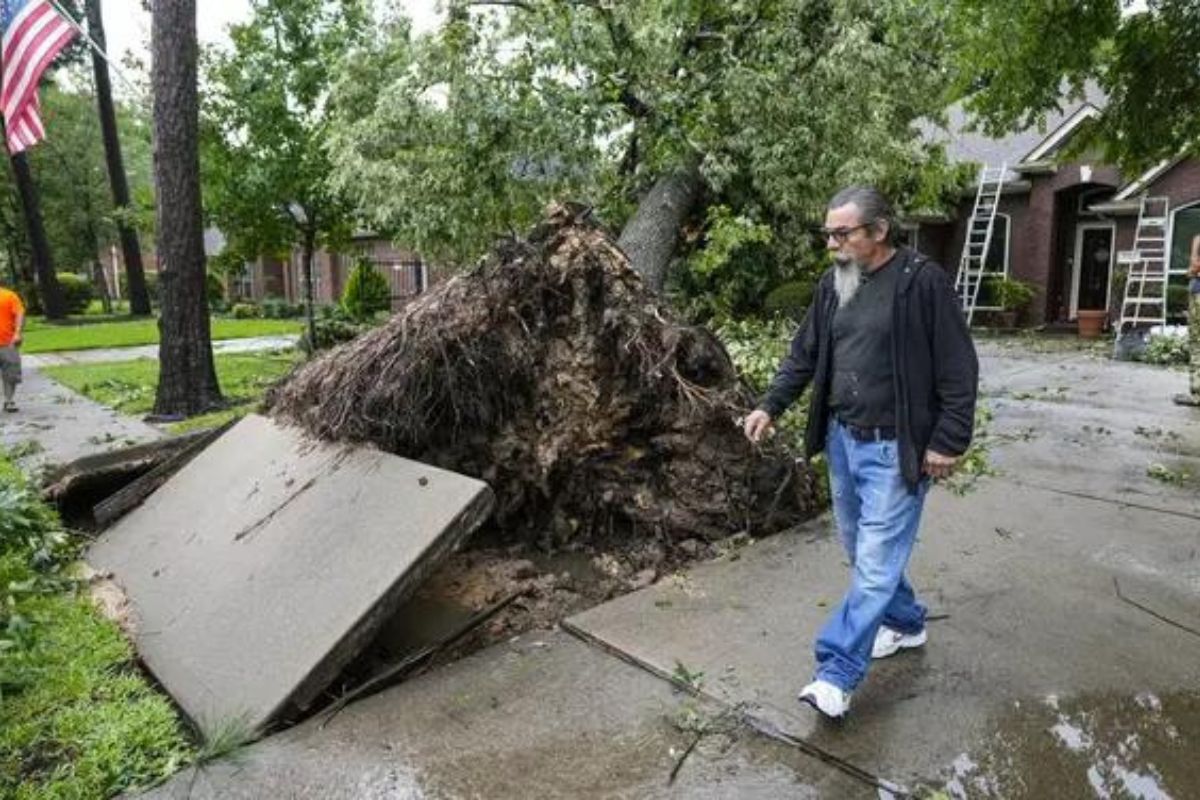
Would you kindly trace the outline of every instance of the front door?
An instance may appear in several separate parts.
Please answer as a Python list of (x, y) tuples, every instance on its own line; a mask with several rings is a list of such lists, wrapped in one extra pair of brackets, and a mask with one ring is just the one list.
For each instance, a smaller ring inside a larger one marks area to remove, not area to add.
[(1076, 317), (1078, 309), (1108, 309), (1109, 287), (1114, 254), (1113, 249), (1114, 228), (1110, 223), (1083, 223), (1077, 229), (1073, 276), (1071, 316)]

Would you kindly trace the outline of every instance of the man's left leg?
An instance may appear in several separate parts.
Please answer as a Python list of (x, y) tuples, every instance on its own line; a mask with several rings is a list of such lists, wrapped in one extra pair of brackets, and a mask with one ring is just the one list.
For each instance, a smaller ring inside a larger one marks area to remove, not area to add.
[(874, 641), (881, 624), (888, 620), (903, 632), (923, 631), (925, 614), (904, 574), (915, 540), (926, 490), (924, 482), (916, 493), (910, 493), (900, 473), (896, 441), (854, 443), (852, 462), (862, 501), (851, 586), (845, 597), (818, 635), (815, 647), (818, 679), (831, 683), (848, 693), (864, 678), (871, 658)]
[(16, 412), (17, 408), (14, 398), (17, 385), (21, 382), (21, 364), (19, 352), (15, 346), (0, 347), (0, 380), (3, 384), (4, 410), (8, 412)]

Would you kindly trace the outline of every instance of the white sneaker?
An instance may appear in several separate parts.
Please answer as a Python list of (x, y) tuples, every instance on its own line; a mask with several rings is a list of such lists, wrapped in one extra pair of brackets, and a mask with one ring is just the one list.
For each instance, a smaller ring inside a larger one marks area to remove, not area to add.
[(880, 626), (874, 641), (872, 652), (872, 658), (876, 659), (883, 658), (893, 655), (903, 649), (908, 649), (923, 646), (927, 641), (927, 633), (925, 629), (915, 634), (905, 634), (886, 626)]
[(826, 716), (835, 719), (843, 717), (849, 711), (850, 699), (850, 694), (831, 683), (821, 680), (817, 680), (804, 687), (799, 694), (798, 699), (812, 706)]

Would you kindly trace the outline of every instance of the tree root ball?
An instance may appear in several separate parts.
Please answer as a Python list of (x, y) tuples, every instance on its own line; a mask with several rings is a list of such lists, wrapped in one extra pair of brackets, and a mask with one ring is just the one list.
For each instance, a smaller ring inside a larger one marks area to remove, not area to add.
[(498, 499), (494, 519), (501, 539), (532, 541), (551, 547), (596, 544), (617, 537), (655, 537), (667, 544), (690, 539), (714, 540), (742, 530), (756, 535), (792, 525), (816, 512), (815, 480), (810, 469), (780, 444), (751, 445), (742, 434), (739, 421), (754, 403), (720, 342), (706, 329), (682, 324), (644, 285), (612, 238), (579, 207), (556, 206), (525, 240), (504, 240), (472, 271), (453, 277), (410, 302), (386, 324), (305, 364), (268, 394), (270, 414), (321, 439), (372, 444), (386, 451), (482, 479), (491, 485)]

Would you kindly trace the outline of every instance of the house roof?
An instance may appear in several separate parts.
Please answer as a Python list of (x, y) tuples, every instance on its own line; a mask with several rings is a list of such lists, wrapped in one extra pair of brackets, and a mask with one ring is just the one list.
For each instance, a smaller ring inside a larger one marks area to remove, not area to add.
[(985, 166), (996, 167), (1003, 163), (1009, 164), (1006, 181), (1020, 180), (1019, 171), (1012, 168), (1023, 163), (1030, 167), (1040, 166), (1044, 156), (1055, 153), (1084, 121), (1097, 115), (1105, 100), (1104, 94), (1093, 84), (1087, 84), (1083, 98), (1064, 104), (1060, 110), (1049, 112), (1042, 123), (995, 139), (977, 131), (968, 130), (971, 119), (960, 102), (947, 109), (947, 123), (944, 127), (930, 124), (923, 126), (922, 132), (927, 141), (944, 144), (949, 161), (957, 163), (975, 162)]

